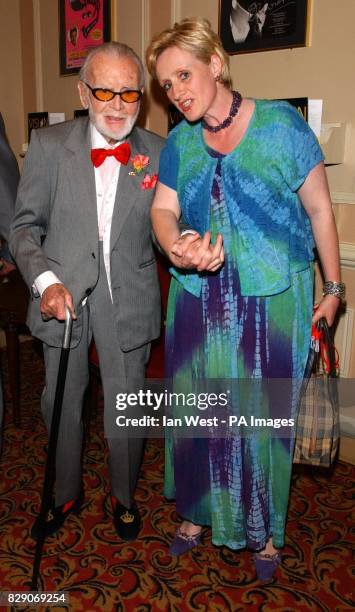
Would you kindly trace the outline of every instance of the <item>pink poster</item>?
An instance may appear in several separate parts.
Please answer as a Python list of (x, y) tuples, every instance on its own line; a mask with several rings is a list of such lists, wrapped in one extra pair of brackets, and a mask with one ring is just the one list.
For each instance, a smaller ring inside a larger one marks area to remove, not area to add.
[(110, 26), (109, 21), (109, 0), (60, 0), (60, 60), (61, 74), (72, 74), (78, 72), (84, 61), (89, 51), (109, 39)]

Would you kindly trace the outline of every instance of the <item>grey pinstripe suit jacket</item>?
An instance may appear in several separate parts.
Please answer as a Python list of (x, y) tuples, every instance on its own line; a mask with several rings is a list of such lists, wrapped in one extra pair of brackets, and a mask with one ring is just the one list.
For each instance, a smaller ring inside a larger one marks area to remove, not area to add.
[[(10, 249), (29, 288), (38, 275), (47, 270), (53, 270), (72, 294), (78, 318), (73, 324), (72, 347), (80, 341), (82, 300), (95, 288), (99, 275), (98, 228), (94, 169), (90, 157), (91, 142), (88, 117), (79, 119), (31, 132), (31, 139), (19, 187), (15, 214), (10, 233)], [(141, 190), (142, 175), (131, 176), (132, 167), (130, 163), (126, 166), (121, 166), (111, 229), (111, 283), (121, 349), (127, 351), (147, 343), (160, 334), (160, 298), (156, 264), (151, 238), (150, 207), (153, 195), (153, 189)], [(40, 298), (33, 298), (29, 306), (28, 321), (32, 334), (51, 346), (61, 346), (63, 327), (57, 320), (43, 321), (39, 310)], [(160, 151), (164, 142), (162, 138), (136, 126), (128, 139), (133, 156), (137, 154), (149, 155), (150, 161), (148, 171), (152, 174), (157, 172)]]

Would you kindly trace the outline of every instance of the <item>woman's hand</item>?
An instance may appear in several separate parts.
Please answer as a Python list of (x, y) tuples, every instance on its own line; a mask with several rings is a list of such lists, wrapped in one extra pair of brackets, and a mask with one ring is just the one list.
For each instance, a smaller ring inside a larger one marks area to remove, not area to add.
[[(321, 162), (311, 170), (304, 183), (298, 192), (304, 207), (310, 219), (312, 225), (312, 229), (321, 263), (324, 278), (329, 281), (340, 282), (340, 274), (339, 247), (337, 232), (327, 180), (323, 163)], [(340, 299), (332, 295), (325, 295), (319, 304), (314, 314), (312, 321), (315, 323), (322, 317), (326, 319), (329, 326), (332, 325), (338, 308), (340, 303)]]
[(340, 304), (340, 299), (332, 295), (325, 295), (316, 307), (312, 320), (314, 324), (323, 317), (325, 318), (329, 327), (333, 324), (337, 310)]
[(178, 238), (173, 244), (168, 255), (174, 265), (179, 268), (186, 269), (195, 269), (199, 272), (205, 271), (214, 272), (218, 270), (223, 265), (224, 259), (223, 238), (219, 233), (214, 246), (211, 242), (211, 234), (208, 230), (202, 238), (197, 232), (194, 234), (186, 234)]
[(211, 242), (211, 232), (206, 232), (202, 238), (197, 231), (180, 235), (179, 219), (181, 214), (176, 191), (159, 182), (158, 183), (151, 211), (153, 230), (159, 244), (174, 266), (178, 268), (191, 270), (215, 272), (223, 265), (224, 260), (223, 237), (219, 234), (214, 245)]

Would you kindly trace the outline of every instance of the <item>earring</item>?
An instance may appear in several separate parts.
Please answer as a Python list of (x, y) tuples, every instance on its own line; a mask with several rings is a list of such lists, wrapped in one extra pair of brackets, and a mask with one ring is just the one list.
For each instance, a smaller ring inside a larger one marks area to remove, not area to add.
[(217, 76), (216, 74), (215, 81), (218, 82), (220, 81), (220, 74), (218, 74)]

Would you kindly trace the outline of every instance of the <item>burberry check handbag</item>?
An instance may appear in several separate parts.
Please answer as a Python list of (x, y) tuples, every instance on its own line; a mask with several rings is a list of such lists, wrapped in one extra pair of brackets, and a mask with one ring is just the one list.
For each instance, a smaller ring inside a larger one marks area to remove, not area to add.
[(293, 462), (318, 466), (329, 467), (333, 462), (337, 454), (339, 443), (339, 410), (337, 380), (338, 359), (331, 331), (323, 317), (312, 329), (311, 347), (308, 359), (300, 402), (296, 430), (296, 436)]

